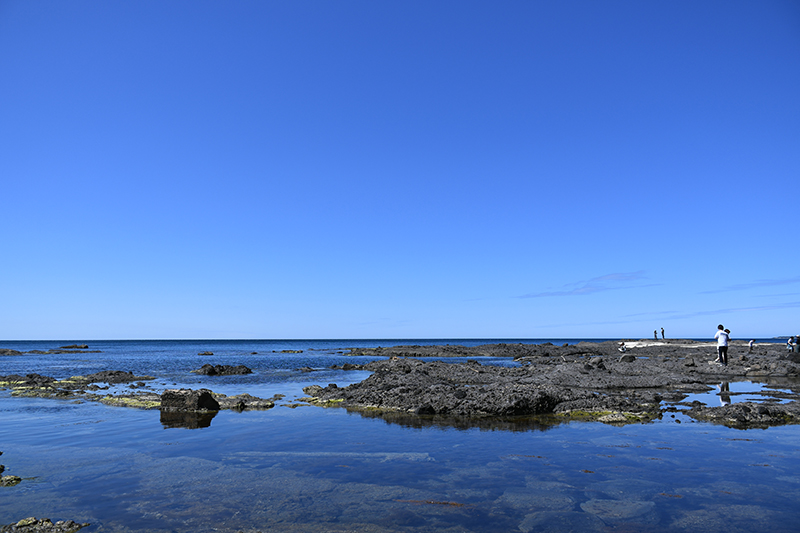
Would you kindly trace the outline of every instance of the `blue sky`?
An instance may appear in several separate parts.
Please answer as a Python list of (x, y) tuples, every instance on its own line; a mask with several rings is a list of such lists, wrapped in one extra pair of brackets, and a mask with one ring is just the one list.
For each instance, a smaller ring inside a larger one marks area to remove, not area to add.
[(0, 247), (0, 339), (255, 338), (649, 337), (656, 327), (675, 337), (708, 337), (723, 322), (738, 338), (800, 334), (800, 3), (789, 1), (635, 1), (497, 2), (447, 1), (237, 1), (7, 1), (0, 2)]

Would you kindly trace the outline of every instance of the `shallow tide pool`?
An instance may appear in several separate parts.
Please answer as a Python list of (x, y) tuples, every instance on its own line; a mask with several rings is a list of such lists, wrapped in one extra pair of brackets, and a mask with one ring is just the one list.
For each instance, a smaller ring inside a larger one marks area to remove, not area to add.
[(219, 412), (205, 429), (164, 428), (157, 412), (41, 399), (1, 398), (3, 462), (7, 472), (24, 478), (21, 484), (0, 491), (0, 523), (6, 524), (30, 516), (91, 522), (84, 531), (190, 532), (195, 531), (593, 531), (628, 530), (669, 531), (796, 531), (800, 490), (800, 432), (796, 426), (744, 431), (695, 422), (679, 413), (652, 424), (617, 427), (600, 423), (569, 423), (543, 430), (452, 429), (435, 426), (413, 428), (336, 409), (280, 406), (266, 412)]
[[(800, 426), (740, 430), (694, 421), (679, 411), (651, 423), (618, 426), (594, 422), (573, 422), (553, 426), (532, 421), (457, 428), (414, 419), (390, 419), (298, 404), (304, 385), (335, 383), (341, 386), (364, 379), (366, 372), (333, 370), (330, 365), (365, 361), (341, 354), (346, 344), (293, 342), (262, 341), (109, 341), (89, 344), (102, 350), (101, 354), (22, 355), (3, 359), (0, 374), (36, 372), (60, 378), (115, 368), (156, 377), (146, 385), (155, 391), (173, 387), (209, 388), (226, 394), (285, 395), (275, 408), (265, 411), (222, 411), (189, 429), (155, 411), (46, 399), (12, 397), (8, 391), (0, 391), (0, 456), (6, 474), (23, 477), (21, 484), (0, 488), (0, 525), (32, 516), (91, 523), (84, 532), (188, 533), (193, 532), (460, 532), (623, 531), (794, 532), (800, 520)], [(253, 375), (210, 378), (190, 372), (205, 363), (246, 364), (254, 370)], [(758, 384), (729, 383), (732, 402), (760, 395)], [(685, 399), (719, 406), (721, 389)], [(46, 349), (45, 343), (32, 344), (24, 349)], [(303, 349), (303, 353), (282, 354), (284, 350)], [(206, 350), (216, 353), (211, 357), (197, 355)], [(514, 364), (496, 359), (490, 364)]]

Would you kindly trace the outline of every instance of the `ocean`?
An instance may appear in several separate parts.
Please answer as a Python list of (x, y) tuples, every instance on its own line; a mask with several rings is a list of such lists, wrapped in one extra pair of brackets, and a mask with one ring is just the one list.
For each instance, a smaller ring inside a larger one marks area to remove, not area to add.
[[(738, 430), (693, 420), (679, 412), (652, 423), (616, 426), (596, 422), (493, 424), (437, 425), (305, 405), (298, 401), (306, 385), (335, 383), (340, 386), (363, 380), (368, 372), (333, 370), (332, 365), (367, 362), (373, 358), (346, 355), (347, 348), (406, 344), (571, 343), (606, 339), (355, 339), (347, 340), (301, 340), (1, 341), (0, 347), (29, 352), (84, 342), (101, 353), (1, 355), (0, 375), (36, 373), (61, 378), (107, 370), (122, 370), (155, 377), (149, 388), (208, 388), (228, 395), (246, 393), (261, 397), (284, 395), (273, 410), (217, 413), (206, 427), (191, 429), (163, 423), (159, 412), (64, 400), (14, 397), (0, 389), (0, 461), (8, 474), (24, 478), (17, 486), (0, 488), (0, 526), (32, 516), (91, 523), (83, 532), (332, 532), (747, 531), (797, 531), (800, 493), (800, 427), (789, 426), (758, 430)], [(203, 376), (190, 372), (206, 363), (249, 366), (254, 374), (239, 376)], [(482, 364), (515, 365), (509, 358), (490, 358)]]

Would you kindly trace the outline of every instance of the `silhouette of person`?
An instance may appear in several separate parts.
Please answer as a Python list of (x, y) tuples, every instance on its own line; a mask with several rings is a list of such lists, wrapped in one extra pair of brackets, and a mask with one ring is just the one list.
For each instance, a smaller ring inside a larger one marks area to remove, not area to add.
[(654, 339), (657, 340), (658, 338), (658, 334), (657, 330), (654, 330)]
[(662, 339), (665, 339), (665, 331), (663, 327), (662, 326), (661, 331)]

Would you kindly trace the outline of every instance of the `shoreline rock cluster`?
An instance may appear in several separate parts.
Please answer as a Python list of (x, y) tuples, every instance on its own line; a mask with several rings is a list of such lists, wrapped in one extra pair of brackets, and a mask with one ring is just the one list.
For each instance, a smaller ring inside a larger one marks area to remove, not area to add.
[[(472, 347), (456, 346), (400, 346), (389, 348), (352, 349), (351, 354), (389, 357), (356, 367), (373, 373), (364, 381), (341, 388), (334, 385), (305, 387), (309, 403), (325, 406), (340, 406), (357, 412), (384, 413), (394, 418), (399, 414), (431, 419), (507, 419), (531, 417), (554, 419), (585, 419), (620, 424), (646, 422), (678, 410), (693, 418), (738, 428), (765, 427), (800, 423), (800, 358), (795, 354), (787, 354), (781, 345), (759, 345), (751, 354), (743, 342), (730, 348), (728, 367), (713, 363), (715, 346), (694, 341), (629, 342), (623, 352), (620, 341), (559, 346), (552, 345), (498, 344)], [(739, 381), (775, 382), (780, 379), (780, 390), (765, 393), (763, 402), (744, 402), (711, 407), (699, 402), (684, 403), (688, 393), (709, 393), (711, 385)], [(483, 356), (512, 357), (522, 366), (508, 367), (484, 365), (477, 360)], [(454, 357), (476, 357), (468, 362), (425, 361), (424, 357)]]
[[(72, 400), (96, 401), (107, 405), (145, 409), (161, 409), (165, 411), (216, 411), (227, 409), (240, 411), (271, 409), (282, 396), (278, 394), (269, 400), (245, 394), (230, 396), (205, 389), (168, 389), (161, 393), (147, 390), (133, 390), (129, 393), (119, 394), (97, 393), (110, 387), (97, 385), (105, 382), (110, 385), (129, 383), (132, 389), (146, 387), (145, 381), (155, 380), (154, 376), (137, 376), (130, 372), (116, 370), (99, 372), (85, 376), (75, 376), (62, 380), (33, 373), (25, 376), (15, 375), (0, 376), (0, 388), (10, 388), (12, 396), (48, 398)], [(238, 373), (248, 373), (239, 369)]]

